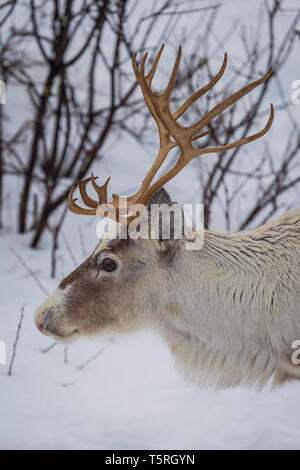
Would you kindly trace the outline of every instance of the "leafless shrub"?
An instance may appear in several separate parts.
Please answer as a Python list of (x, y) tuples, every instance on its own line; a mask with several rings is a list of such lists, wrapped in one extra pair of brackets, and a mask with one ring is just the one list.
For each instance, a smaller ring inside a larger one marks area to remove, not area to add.
[[(209, 8), (192, 0), (184, 2), (171, 1), (151, 2), (141, 10), (141, 3), (133, 0), (104, 0), (97, 2), (86, 0), (53, 1), (31, 0), (25, 6), (17, 0), (4, 2), (2, 20), (3, 26), (0, 36), (0, 74), (9, 86), (21, 91), (31, 112), (21, 113), (18, 119), (13, 119), (7, 107), (0, 111), (0, 225), (3, 199), (3, 174), (17, 174), (22, 181), (18, 219), (20, 233), (33, 229), (31, 246), (36, 247), (45, 229), (56, 225), (50, 219), (66, 198), (71, 183), (84, 178), (96, 160), (102, 157), (110, 136), (118, 139), (125, 133), (153, 149), (153, 129), (146, 113), (143, 99), (137, 88), (130, 66), (132, 52), (142, 53), (146, 49), (151, 52), (164, 42), (175, 48), (178, 43), (189, 44), (186, 58), (177, 80), (178, 90), (173, 99), (176, 104), (197, 87), (195, 82), (211, 79), (229, 38), (239, 30), (245, 56), (231, 60), (229, 80), (202, 98), (193, 108), (194, 114), (182, 119), (197, 119), (211, 108), (221, 96), (226, 95), (242, 83), (256, 78), (272, 66), (274, 73), (250, 102), (242, 110), (237, 105), (212, 122), (202, 145), (213, 146), (223, 144), (245, 135), (265, 117), (270, 99), (270, 87), (276, 87), (280, 101), (276, 106), (278, 115), (284, 113), (291, 120), (293, 131), (287, 139), (285, 150), (275, 151), (267, 145), (262, 161), (247, 156), (253, 155), (254, 149), (238, 148), (209, 159), (197, 159), (201, 189), (198, 199), (206, 204), (205, 225), (208, 226), (212, 213), (221, 208), (228, 229), (235, 225), (242, 229), (257, 225), (287, 205), (284, 195), (290, 187), (297, 189), (299, 178), (297, 158), (300, 143), (298, 124), (295, 120), (282, 91), (281, 72), (293, 52), (299, 37), (299, 11), (284, 9), (284, 1), (272, 0), (262, 5), (255, 34), (250, 34), (245, 25), (236, 23), (220, 32), (215, 26), (220, 4), (212, 2)], [(240, 201), (246, 188), (255, 187), (253, 203), (238, 215)], [(52, 276), (55, 272), (55, 255), (58, 233), (53, 230)], [(283, 14), (291, 20), (285, 32), (277, 28)], [(182, 27), (180, 22), (183, 17), (198, 19), (187, 29)], [(241, 172), (241, 152), (247, 163)], [(10, 14), (18, 8), (18, 15)], [(9, 132), (4, 132), (9, 123)]]

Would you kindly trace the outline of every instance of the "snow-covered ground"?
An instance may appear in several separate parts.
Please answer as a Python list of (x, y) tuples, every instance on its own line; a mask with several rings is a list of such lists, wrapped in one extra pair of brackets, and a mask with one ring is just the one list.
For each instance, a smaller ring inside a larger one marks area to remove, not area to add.
[[(34, 326), (33, 313), (46, 295), (16, 256), (16, 252), (37, 277), (45, 289), (51, 293), (61, 278), (75, 267), (65, 241), (61, 238), (57, 258), (57, 279), (50, 279), (50, 262), (51, 240), (49, 235), (45, 236), (38, 250), (28, 249), (30, 234), (15, 236), (16, 201), (13, 195), (18, 193), (18, 181), (10, 177), (4, 189), (11, 194), (6, 215), (6, 228), (0, 235), (0, 281), (1, 291), (0, 314), (0, 339), (7, 344), (7, 365), (0, 365), (0, 449), (260, 449), (300, 449), (300, 430), (299, 383), (290, 383), (271, 391), (269, 386), (261, 392), (251, 388), (238, 388), (226, 390), (203, 390), (183, 381), (176, 371), (171, 355), (161, 339), (153, 333), (147, 331), (131, 335), (81, 340), (68, 348), (66, 364), (64, 346), (57, 345), (46, 353), (42, 351), (53, 343), (51, 339), (43, 337)], [(113, 189), (124, 193), (137, 184), (151, 160), (149, 154), (144, 155), (127, 140), (109, 147), (105, 159), (92, 168), (97, 175), (112, 175)], [(69, 214), (62, 231), (78, 265), (97, 243), (95, 220)], [(192, 164), (167, 187), (176, 200), (183, 202), (186, 197), (189, 203), (199, 183)], [(23, 320), (12, 376), (7, 375), (21, 309), (25, 303)], [(296, 69), (297, 58), (289, 69), (287, 86), (290, 91), (290, 81), (300, 78)], [(231, 0), (232, 7), (244, 3), (243, 16), (249, 15), (250, 3)], [(224, 10), (223, 20), (230, 21), (236, 10), (228, 8)], [(77, 368), (99, 352), (98, 357), (81, 369)], [(84, 249), (81, 242), (79, 226), (84, 237)], [(238, 54), (237, 46), (232, 44), (234, 54)], [(218, 213), (213, 222), (218, 226)], [(296, 6), (296, 2), (290, 2), (290, 6)]]

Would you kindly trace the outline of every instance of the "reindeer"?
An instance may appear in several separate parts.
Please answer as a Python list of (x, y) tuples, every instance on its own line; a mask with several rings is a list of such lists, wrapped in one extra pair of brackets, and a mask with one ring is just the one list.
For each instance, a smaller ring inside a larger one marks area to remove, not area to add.
[[(167, 240), (160, 233), (158, 238), (142, 239), (126, 238), (131, 223), (153, 223), (150, 207), (154, 204), (172, 205), (172, 200), (163, 187), (193, 159), (200, 155), (225, 151), (250, 142), (263, 136), (271, 126), (274, 114), (272, 104), (268, 121), (263, 130), (229, 144), (213, 148), (196, 147), (194, 142), (207, 133), (201, 130), (223, 111), (269, 78), (271, 70), (258, 80), (247, 85), (218, 104), (194, 124), (186, 127), (178, 123), (178, 119), (189, 109), (191, 105), (214, 86), (223, 74), (227, 63), (226, 55), (218, 73), (207, 85), (193, 93), (177, 110), (171, 113), (169, 104), (181, 56), (180, 48), (167, 86), (162, 93), (154, 92), (151, 85), (163, 49), (163, 45), (155, 59), (149, 73), (145, 74), (146, 53), (138, 68), (134, 54), (132, 65), (147, 106), (157, 125), (160, 143), (158, 155), (135, 195), (125, 198), (128, 208), (124, 216), (121, 210), (121, 197), (114, 194), (111, 202), (107, 204), (107, 180), (103, 186), (97, 185), (93, 175), (79, 183), (80, 194), (87, 208), (77, 205), (73, 196), (76, 185), (69, 192), (69, 209), (77, 214), (104, 215), (114, 220), (91, 255), (76, 269), (62, 281), (52, 295), (42, 303), (35, 315), (35, 322), (41, 332), (65, 343), (90, 335), (127, 332), (147, 327), (153, 328), (164, 337), (175, 358), (177, 364), (185, 376), (201, 384), (223, 387), (254, 383), (263, 387), (272, 376), (274, 385), (293, 379), (300, 379), (300, 369), (292, 361), (292, 343), (300, 337), (300, 208), (286, 213), (279, 218), (251, 231), (235, 233), (219, 233), (213, 230), (193, 231), (196, 241), (203, 237), (202, 247), (198, 250), (186, 250), (183, 226), (181, 239), (171, 235)], [(180, 154), (174, 166), (153, 183), (154, 177), (173, 147), (178, 147)], [(86, 192), (86, 186), (90, 181), (98, 196), (98, 201), (91, 199)], [(134, 215), (129, 211), (137, 203), (145, 209)], [(116, 225), (119, 229), (118, 236), (114, 236)]]

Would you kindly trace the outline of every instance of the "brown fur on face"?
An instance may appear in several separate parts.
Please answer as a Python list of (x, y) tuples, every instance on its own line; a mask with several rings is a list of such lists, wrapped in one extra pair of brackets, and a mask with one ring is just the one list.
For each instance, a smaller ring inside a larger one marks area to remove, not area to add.
[[(69, 337), (68, 332), (76, 330), (76, 336), (88, 335), (101, 332), (120, 332), (134, 329), (151, 320), (151, 314), (157, 312), (161, 307), (161, 302), (166, 293), (166, 287), (161, 283), (153, 283), (153, 275), (157, 270), (157, 278), (161, 278), (162, 273), (165, 277), (165, 262), (158, 252), (153, 242), (149, 240), (142, 240), (134, 241), (127, 239), (102, 239), (91, 256), (86, 259), (81, 265), (60, 282), (58, 289), (60, 300), (55, 312), (60, 311), (61, 315), (52, 315), (53, 310), (45, 309), (42, 305), (36, 318), (43, 314), (48, 315), (47, 327), (50, 334), (54, 335), (56, 339)], [(118, 264), (117, 270), (110, 273), (98, 269), (104, 257), (113, 258)], [(54, 297), (58, 295), (56, 290)]]
[[(170, 293), (167, 288), (168, 266), (172, 261), (177, 250), (178, 240), (134, 240), (129, 237), (127, 227), (116, 223), (107, 231), (92, 254), (76, 269), (61, 281), (57, 290), (40, 306), (35, 316), (37, 325), (42, 333), (55, 335), (56, 339), (74, 337), (72, 332), (76, 332), (76, 336), (88, 335), (101, 331), (120, 332), (139, 327), (151, 319), (168, 304)], [(166, 203), (171, 205), (171, 200), (167, 192), (162, 188), (153, 197), (150, 202), (154, 204)], [(117, 271), (107, 272), (99, 268), (104, 257), (113, 258), (118, 266)], [(141, 216), (150, 228), (152, 219), (146, 210)], [(162, 231), (160, 226), (162, 222), (159, 218), (159, 235)]]
[(59, 287), (60, 289), (64, 289), (68, 286), (73, 284), (72, 283), (76, 280), (81, 278), (81, 277), (88, 268), (91, 262), (92, 256), (91, 254), (81, 265), (80, 265), (73, 271), (60, 282)]

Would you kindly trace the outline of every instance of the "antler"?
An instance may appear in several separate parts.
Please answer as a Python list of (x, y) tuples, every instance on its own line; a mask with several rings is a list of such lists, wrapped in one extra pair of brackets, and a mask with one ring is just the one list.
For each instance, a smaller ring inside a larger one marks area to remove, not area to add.
[[(100, 213), (128, 225), (135, 216), (128, 216), (131, 207), (135, 204), (141, 204), (146, 205), (155, 192), (175, 176), (193, 159), (202, 154), (221, 152), (237, 147), (255, 140), (264, 135), (271, 127), (274, 116), (274, 110), (271, 104), (270, 114), (267, 124), (261, 131), (223, 146), (203, 148), (195, 148), (191, 143), (206, 135), (209, 131), (199, 132), (217, 116), (241, 98), (267, 80), (272, 73), (272, 68), (261, 78), (247, 85), (231, 95), (213, 108), (202, 118), (192, 125), (187, 127), (180, 125), (177, 121), (189, 108), (196, 101), (215, 85), (224, 73), (227, 63), (227, 55), (225, 54), (222, 66), (214, 78), (206, 85), (192, 94), (177, 110), (171, 113), (170, 108), (170, 98), (173, 90), (181, 56), (181, 46), (178, 51), (168, 84), (163, 92), (157, 93), (152, 90), (151, 84), (161, 56), (164, 46), (163, 44), (154, 61), (149, 74), (145, 76), (146, 53), (141, 62), (140, 69), (136, 63), (136, 53), (132, 59), (132, 66), (149, 110), (155, 121), (158, 129), (160, 144), (159, 151), (154, 163), (145, 177), (138, 192), (131, 196), (126, 198), (127, 214), (121, 214), (121, 197), (113, 193), (113, 200), (107, 205), (112, 205), (115, 210), (112, 214), (104, 210), (100, 212), (96, 209), (101, 204), (107, 204), (107, 187), (110, 177), (103, 186), (98, 186), (93, 175), (79, 183), (79, 188), (83, 202), (92, 209), (81, 208), (75, 203), (76, 199), (73, 199), (73, 194), (76, 184), (72, 187), (68, 195), (69, 209), (73, 212), (81, 214), (96, 214)], [(179, 146), (180, 155), (173, 167), (154, 183), (152, 184), (153, 179), (172, 148)], [(94, 201), (86, 194), (86, 185), (90, 180), (98, 196), (99, 202)]]

